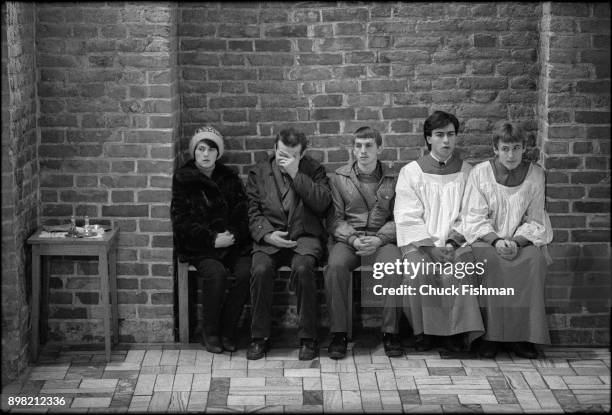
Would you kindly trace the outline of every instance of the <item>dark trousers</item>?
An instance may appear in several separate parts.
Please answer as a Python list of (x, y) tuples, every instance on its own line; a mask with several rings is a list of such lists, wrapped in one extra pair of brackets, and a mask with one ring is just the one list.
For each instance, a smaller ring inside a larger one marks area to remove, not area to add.
[(315, 278), (315, 268), (317, 264), (316, 257), (309, 255), (300, 255), (289, 249), (283, 249), (272, 255), (257, 251), (253, 255), (253, 264), (251, 272), (251, 293), (252, 315), (251, 333), (254, 338), (270, 337), (274, 282), (278, 267), (289, 264), (291, 268), (290, 289), (295, 289), (297, 298), (298, 328), (298, 338), (316, 338), (317, 318), (317, 290)]
[[(194, 264), (197, 269), (198, 275), (202, 280), (203, 304), (203, 329), (205, 335), (221, 335), (232, 338), (235, 334), (235, 330), (244, 305), (248, 299), (251, 262), (251, 256), (228, 256), (221, 260), (209, 258), (202, 259)], [(234, 275), (235, 280), (233, 285), (226, 294), (230, 272)]]
[[(389, 262), (394, 263), (396, 259), (401, 258), (401, 253), (395, 244), (384, 244), (372, 256), (364, 257), (357, 256), (354, 248), (342, 242), (337, 242), (330, 251), (328, 263), (324, 273), (324, 280), (328, 307), (330, 318), (330, 332), (348, 332), (347, 312), (354, 304), (348, 304), (348, 294), (352, 276), (352, 271), (360, 265), (370, 265), (375, 262)], [(382, 314), (382, 332), (389, 333), (399, 333), (399, 323), (402, 311), (401, 305), (394, 296), (385, 296)], [(387, 276), (383, 281), (387, 287), (398, 286), (401, 280), (395, 276)]]

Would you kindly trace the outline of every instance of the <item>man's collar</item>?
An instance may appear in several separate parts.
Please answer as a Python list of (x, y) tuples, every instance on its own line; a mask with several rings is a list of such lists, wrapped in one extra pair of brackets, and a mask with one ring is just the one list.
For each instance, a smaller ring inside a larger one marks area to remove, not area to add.
[(438, 159), (430, 150), (430, 156), (436, 161), (442, 165), (446, 165), (450, 160), (453, 156), (454, 153), (452, 151), (451, 153), (447, 159), (442, 161), (443, 160)]
[(377, 160), (375, 167), (371, 170), (373, 171), (367, 172), (363, 171), (359, 166), (359, 164), (357, 161), (354, 165), (355, 173), (358, 175), (373, 175), (378, 173), (382, 174), (382, 170), (381, 165)]

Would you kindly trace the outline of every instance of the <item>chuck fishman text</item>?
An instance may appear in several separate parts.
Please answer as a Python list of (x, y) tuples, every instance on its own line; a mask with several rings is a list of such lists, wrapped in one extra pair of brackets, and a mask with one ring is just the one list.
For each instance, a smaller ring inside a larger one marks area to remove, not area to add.
[[(514, 288), (499, 288), (469, 285), (454, 286), (446, 287), (436, 287), (424, 284), (418, 287), (418, 294), (426, 296), (461, 295), (490, 295), (503, 296), (514, 295)], [(381, 284), (372, 286), (373, 294), (378, 296), (395, 295), (417, 295), (417, 287), (403, 284), (398, 287), (383, 287)]]

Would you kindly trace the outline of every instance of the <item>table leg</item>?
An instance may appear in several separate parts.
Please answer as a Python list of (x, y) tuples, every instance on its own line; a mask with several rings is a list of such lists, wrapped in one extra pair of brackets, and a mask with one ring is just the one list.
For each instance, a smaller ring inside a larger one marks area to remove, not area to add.
[(32, 296), (31, 303), (32, 307), (31, 324), (31, 334), (32, 336), (31, 345), (32, 362), (36, 362), (38, 357), (39, 341), (39, 327), (40, 305), (40, 284), (41, 280), (40, 271), (40, 247), (37, 245), (32, 245)]
[(109, 252), (109, 267), (110, 289), (110, 294), (112, 305), (112, 313), (114, 338), (114, 344), (119, 343), (119, 334), (118, 311), (117, 286), (116, 275), (116, 257), (117, 257), (115, 249), (111, 248)]
[(101, 298), (100, 300), (103, 308), (104, 320), (105, 350), (107, 362), (110, 362), (111, 352), (111, 344), (110, 339), (111, 335), (110, 330), (110, 315), (111, 311), (109, 301), (109, 279), (108, 264), (107, 249), (105, 248), (100, 250), (99, 256), (99, 273), (101, 281)]
[(47, 255), (40, 256), (41, 262), (41, 302), (39, 323), (40, 327), (39, 336), (40, 344), (45, 344), (48, 340), (49, 336), (48, 335), (49, 329), (48, 324), (49, 308), (50, 288), (51, 266), (51, 256)]

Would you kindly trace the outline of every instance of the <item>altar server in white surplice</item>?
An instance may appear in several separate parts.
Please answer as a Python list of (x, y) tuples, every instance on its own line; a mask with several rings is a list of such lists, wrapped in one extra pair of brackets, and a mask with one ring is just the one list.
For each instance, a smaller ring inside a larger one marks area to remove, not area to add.
[[(473, 261), (469, 247), (462, 247), (465, 241), (461, 233), (451, 231), (459, 217), (461, 202), (465, 185), (471, 166), (459, 158), (454, 152), (459, 122), (455, 116), (442, 111), (436, 111), (424, 122), (424, 137), (430, 153), (408, 164), (401, 169), (396, 188), (396, 200), (394, 210), (396, 225), (397, 244), (402, 252), (402, 259), (415, 264), (429, 264), (427, 269), (405, 274), (403, 283), (414, 288), (415, 295), (403, 295), (404, 309), (416, 337), (416, 351), (429, 350), (432, 346), (431, 336), (447, 336), (444, 340), (445, 346), (452, 351), (463, 351), (472, 341), (483, 334), (483, 324), (476, 296), (466, 294), (430, 295), (421, 293), (430, 289), (447, 289), (441, 292), (451, 293), (453, 288), (460, 289), (462, 284), (469, 284), (475, 281), (474, 277), (448, 271), (448, 265)], [(446, 272), (439, 270), (443, 265)]]
[(545, 210), (545, 178), (543, 169), (536, 164), (523, 159), (527, 136), (518, 125), (503, 120), (496, 125), (492, 139), (496, 157), (475, 166), (471, 171), (463, 198), (462, 221), (456, 229), (461, 232), (471, 246), (476, 260), (486, 262), (486, 267), (481, 284), (486, 287), (514, 289), (514, 295), (481, 295), (480, 299), (486, 331), (479, 349), (480, 356), (491, 358), (497, 354), (498, 342), (506, 342), (519, 357), (536, 358), (538, 353), (533, 343), (550, 344), (545, 311), (544, 294), (544, 284), (547, 266), (551, 261), (545, 246), (552, 241), (553, 233), (549, 217)]

